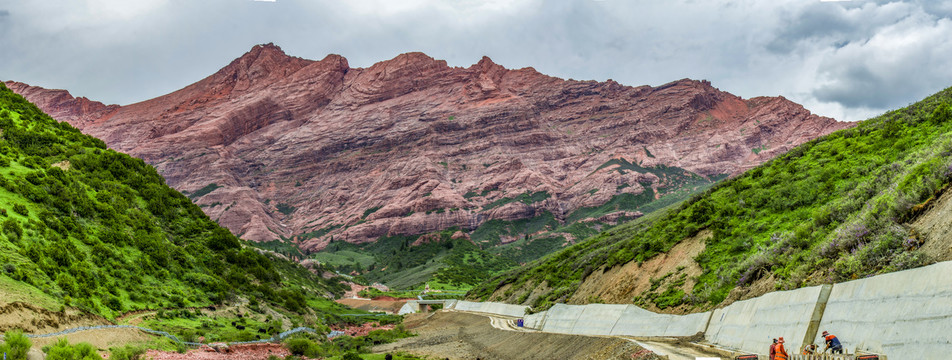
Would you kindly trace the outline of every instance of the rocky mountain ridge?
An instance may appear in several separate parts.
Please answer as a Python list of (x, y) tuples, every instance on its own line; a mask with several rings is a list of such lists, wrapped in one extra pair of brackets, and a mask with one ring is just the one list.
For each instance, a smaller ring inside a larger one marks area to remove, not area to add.
[(105, 105), (58, 90), (49, 90), (14, 82), (5, 83), (51, 115), (105, 141), (111, 147), (138, 157), (155, 166), (171, 186), (189, 195), (211, 217), (245, 239), (257, 241), (292, 239), (304, 250), (320, 250), (333, 239), (364, 243), (386, 235), (427, 233), (454, 227), (471, 230), (492, 219), (519, 220), (550, 213), (563, 222), (578, 210), (603, 205), (620, 196), (646, 195), (655, 198), (679, 189), (678, 176), (714, 179), (749, 169), (805, 141), (853, 125), (814, 115), (784, 97), (759, 97), (746, 100), (714, 88), (709, 82), (684, 79), (660, 86), (625, 86), (611, 80), (604, 82), (565, 80), (541, 74), (531, 68), (509, 70), (484, 57), (469, 68), (451, 67), (422, 53), (407, 53), (365, 68), (350, 68), (345, 58), (332, 54), (317, 62), (287, 55), (275, 45), (258, 45), (214, 74), (173, 93), (127, 106)]

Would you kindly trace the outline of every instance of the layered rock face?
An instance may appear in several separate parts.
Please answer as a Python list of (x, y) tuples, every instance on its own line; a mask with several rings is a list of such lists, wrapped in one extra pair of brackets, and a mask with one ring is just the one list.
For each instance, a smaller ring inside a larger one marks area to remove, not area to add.
[(214, 219), (243, 238), (259, 242), (292, 237), (305, 250), (321, 250), (332, 238), (354, 242), (372, 241), (383, 235), (428, 233), (456, 226), (470, 230), (490, 219), (512, 220), (532, 217), (546, 210), (562, 220), (575, 209), (603, 204), (619, 194), (644, 192), (647, 187), (663, 187), (667, 179), (648, 172), (614, 171), (622, 161), (644, 167), (677, 167), (708, 177), (741, 172), (811, 139), (852, 125), (817, 116), (783, 97), (741, 98), (718, 90), (705, 81), (681, 80), (657, 87), (631, 87), (612, 82), (563, 80), (538, 73), (532, 68), (508, 70), (486, 58), (467, 68), (450, 67), (421, 53), (408, 53), (366, 68), (350, 68), (345, 58), (333, 54), (317, 62), (289, 56), (270, 44), (257, 46), (215, 74), (171, 94), (127, 106), (105, 105), (69, 95), (66, 91), (42, 89), (8, 81), (7, 85), (52, 115), (104, 140), (112, 148), (140, 157), (156, 167), (170, 185), (188, 194)]

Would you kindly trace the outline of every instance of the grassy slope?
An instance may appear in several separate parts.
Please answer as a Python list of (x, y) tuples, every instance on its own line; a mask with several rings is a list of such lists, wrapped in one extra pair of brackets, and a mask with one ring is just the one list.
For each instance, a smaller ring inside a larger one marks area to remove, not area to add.
[(168, 187), (154, 169), (138, 159), (107, 149), (102, 141), (82, 134), (67, 124), (57, 122), (0, 83), (0, 272), (14, 280), (20, 294), (43, 293), (29, 298), (72, 304), (109, 318), (125, 311), (150, 308), (204, 305), (225, 301), (238, 295), (259, 298), (298, 311), (305, 297), (319, 297), (329, 292), (341, 292), (339, 283), (313, 276), (301, 267), (241, 246), (238, 239), (212, 221), (183, 195)]
[(571, 296), (588, 273), (596, 269), (613, 267), (633, 261), (641, 262), (667, 250), (680, 241), (704, 229), (713, 230), (705, 250), (695, 260), (703, 269), (696, 286), (688, 293), (662, 290), (643, 299), (662, 307), (686, 304), (703, 307), (722, 302), (732, 289), (771, 275), (776, 278), (775, 289), (785, 289), (844, 280), (919, 266), (930, 261), (918, 248), (920, 242), (901, 225), (917, 212), (917, 205), (927, 201), (951, 181), (952, 164), (952, 89), (947, 89), (920, 102), (866, 121), (851, 129), (840, 131), (802, 145), (736, 178), (721, 183), (664, 213), (642, 219), (607, 231), (532, 264), (488, 280), (469, 293), (468, 297), (486, 299), (497, 289), (507, 284), (514, 285), (510, 291), (527, 294), (535, 284), (546, 282), (549, 290), (530, 305), (544, 309)]

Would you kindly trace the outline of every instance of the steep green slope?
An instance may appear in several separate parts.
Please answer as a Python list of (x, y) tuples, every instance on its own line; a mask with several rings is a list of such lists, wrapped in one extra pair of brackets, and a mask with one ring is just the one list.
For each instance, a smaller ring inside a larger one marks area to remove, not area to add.
[(15, 280), (14, 285), (23, 288), (33, 287), (57, 300), (109, 317), (125, 311), (149, 308), (204, 305), (222, 302), (240, 296), (259, 298), (293, 311), (301, 311), (306, 299), (343, 291), (338, 281), (320, 279), (297, 265), (243, 246), (238, 239), (212, 221), (183, 195), (168, 187), (154, 169), (138, 159), (107, 149), (102, 141), (83, 134), (65, 122), (59, 123), (22, 98), (0, 84), (0, 263), (0, 273)]
[[(634, 297), (631, 302), (663, 308), (680, 305), (706, 307), (723, 302), (731, 290), (773, 275), (776, 290), (845, 280), (919, 266), (932, 260), (918, 249), (920, 241), (903, 226), (929, 200), (947, 187), (952, 177), (952, 89), (947, 89), (918, 103), (863, 122), (856, 127), (813, 140), (742, 175), (719, 184), (664, 213), (641, 219), (598, 234), (582, 243), (485, 282), (467, 295), (472, 298), (491, 299), (508, 298), (527, 302), (533, 289), (545, 291), (530, 303), (537, 311), (569, 298), (592, 271), (605, 270), (634, 261), (640, 263), (672, 248), (675, 244), (706, 229), (712, 232), (704, 250), (694, 259), (703, 271), (694, 287), (686, 292), (675, 286), (659, 286), (664, 279), (653, 279), (651, 290)], [(506, 294), (492, 294), (508, 284)]]

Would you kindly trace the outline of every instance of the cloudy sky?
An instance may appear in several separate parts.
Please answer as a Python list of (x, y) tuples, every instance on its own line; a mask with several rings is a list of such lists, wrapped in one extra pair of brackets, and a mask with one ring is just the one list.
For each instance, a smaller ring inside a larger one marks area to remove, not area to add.
[(256, 44), (274, 42), (290, 55), (317, 60), (332, 52), (345, 56), (352, 67), (365, 67), (405, 52), (420, 51), (455, 66), (470, 66), (484, 55), (509, 68), (533, 67), (543, 73), (564, 78), (604, 80), (611, 79), (627, 85), (658, 85), (681, 78), (708, 79), (718, 88), (744, 97), (784, 95), (815, 112), (842, 120), (861, 120), (910, 103), (952, 85), (952, 1), (690, 0), (440, 0), (272, 0), (78, 0), (44, 1), (0, 0), (0, 79), (70, 90), (73, 94), (109, 103), (128, 104), (171, 92), (215, 72)]

